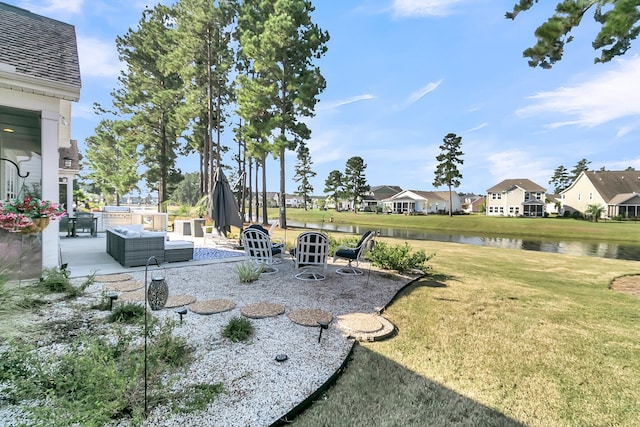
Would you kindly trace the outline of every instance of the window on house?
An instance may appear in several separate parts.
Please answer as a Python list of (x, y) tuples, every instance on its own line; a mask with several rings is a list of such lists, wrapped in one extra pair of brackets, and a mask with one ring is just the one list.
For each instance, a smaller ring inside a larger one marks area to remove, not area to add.
[(541, 200), (542, 196), (542, 193), (536, 193), (536, 198), (537, 200)]
[(577, 193), (577, 200), (580, 201), (581, 201), (581, 193)]
[(593, 200), (593, 193), (591, 192), (589, 192), (589, 200)]
[(530, 199), (530, 193), (528, 192), (526, 192), (524, 196), (524, 201), (529, 201)]
[(5, 199), (17, 198), (17, 171), (13, 168), (5, 168)]

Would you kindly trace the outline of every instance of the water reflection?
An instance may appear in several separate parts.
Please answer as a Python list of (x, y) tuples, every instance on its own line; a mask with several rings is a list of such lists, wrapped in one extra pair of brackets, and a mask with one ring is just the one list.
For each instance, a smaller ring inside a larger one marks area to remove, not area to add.
[[(439, 233), (405, 229), (384, 227), (376, 229), (381, 236), (412, 240), (422, 240), (448, 242), (512, 249), (528, 250), (572, 255), (591, 256), (606, 258), (628, 260), (640, 260), (640, 244), (623, 244), (598, 242), (562, 241), (526, 239), (503, 237), (486, 237), (449, 233)], [(372, 229), (372, 227), (360, 226), (340, 225), (329, 223), (303, 223), (287, 221), (290, 226), (329, 231), (359, 234)]]

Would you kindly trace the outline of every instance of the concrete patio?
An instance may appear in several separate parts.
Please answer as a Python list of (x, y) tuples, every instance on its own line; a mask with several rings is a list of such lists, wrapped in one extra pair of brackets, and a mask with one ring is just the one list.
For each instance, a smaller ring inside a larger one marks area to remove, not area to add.
[[(60, 233), (60, 256), (61, 264), (67, 264), (67, 268), (70, 272), (71, 277), (83, 277), (93, 274), (101, 275), (125, 272), (132, 272), (144, 270), (146, 266), (134, 267), (125, 267), (120, 264), (106, 252), (106, 238), (105, 233), (97, 233), (96, 238), (88, 234), (80, 234), (76, 237), (67, 237), (65, 233)], [(233, 251), (238, 253), (238, 257), (212, 259), (192, 260), (185, 262), (176, 262), (165, 264), (173, 268), (242, 260), (244, 256), (242, 251), (235, 250), (225, 246), (212, 244), (210, 238), (205, 245), (203, 237), (186, 236), (168, 231), (169, 240), (186, 240), (193, 241), (196, 249), (201, 248), (220, 249), (226, 251)]]

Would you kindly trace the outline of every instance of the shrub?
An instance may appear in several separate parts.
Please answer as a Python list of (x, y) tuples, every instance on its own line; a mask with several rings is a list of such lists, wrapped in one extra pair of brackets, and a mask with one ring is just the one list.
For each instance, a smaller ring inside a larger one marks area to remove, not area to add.
[[(121, 328), (116, 330), (116, 338), (107, 340), (102, 337), (81, 336), (63, 353), (47, 354), (23, 344), (12, 342), (0, 348), (0, 382), (6, 381), (10, 386), (4, 389), (5, 396), (10, 401), (16, 403), (24, 399), (47, 401), (42, 405), (25, 405), (21, 408), (27, 412), (33, 425), (65, 426), (72, 425), (114, 425), (114, 420), (131, 417), (133, 426), (141, 423), (144, 404), (144, 354), (140, 342), (139, 330), (127, 332)], [(152, 405), (170, 402), (176, 396), (168, 391), (163, 381), (171, 374), (176, 372), (175, 366), (185, 366), (190, 360), (190, 352), (183, 338), (172, 336), (173, 323), (154, 322), (147, 349), (148, 359), (147, 381), (149, 389), (149, 401)], [(210, 390), (206, 395), (212, 398)]]
[(117, 306), (111, 313), (108, 318), (107, 318), (109, 322), (116, 322), (121, 323), (132, 324), (137, 323), (143, 319), (145, 314), (145, 309), (142, 305), (135, 303), (125, 303)]
[(254, 331), (253, 326), (249, 319), (242, 317), (237, 317), (237, 316), (230, 319), (228, 323), (224, 328), (222, 332), (223, 336), (235, 342), (244, 341), (251, 337)]
[(415, 252), (411, 253), (411, 248), (407, 242), (402, 245), (391, 246), (385, 242), (381, 241), (376, 241), (373, 251), (367, 253), (367, 258), (376, 266), (388, 270), (395, 270), (399, 272), (404, 272), (413, 269), (417, 269), (426, 272), (429, 268), (424, 264), (436, 254), (427, 256), (423, 250), (419, 250)]
[(250, 283), (258, 279), (260, 275), (264, 269), (264, 265), (262, 264), (251, 262), (244, 262), (236, 266), (236, 271), (238, 272), (240, 281), (243, 283)]

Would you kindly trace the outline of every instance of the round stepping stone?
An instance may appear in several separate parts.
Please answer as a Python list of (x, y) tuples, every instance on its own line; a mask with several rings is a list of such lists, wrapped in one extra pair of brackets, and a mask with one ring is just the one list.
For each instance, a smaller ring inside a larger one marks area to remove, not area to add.
[(381, 330), (383, 327), (382, 323), (378, 320), (378, 314), (356, 313), (351, 313), (349, 314), (341, 315), (337, 317), (338, 325), (347, 331), (361, 333), (372, 333)]
[(256, 319), (276, 316), (284, 313), (285, 309), (283, 305), (273, 303), (265, 302), (259, 302), (261, 303), (249, 304), (245, 306), (240, 309), (242, 315), (246, 317)]
[(199, 301), (194, 303), (189, 306), (189, 310), (197, 314), (206, 315), (224, 312), (228, 311), (234, 308), (235, 304), (233, 301), (224, 299), (214, 299), (210, 300)]
[(96, 282), (106, 283), (113, 282), (127, 281), (132, 279), (132, 276), (129, 274), (124, 273), (120, 274), (116, 274), (106, 275), (96, 276), (95, 279)]
[(143, 288), (143, 283), (131, 280), (126, 281), (118, 282), (112, 282), (105, 285), (105, 289), (109, 291), (120, 292), (129, 292), (137, 290)]
[(310, 326), (317, 327), (320, 323), (324, 323), (328, 324), (332, 321), (333, 317), (331, 313), (318, 309), (303, 309), (290, 312), (288, 314), (289, 319), (295, 323), (305, 326)]
[(139, 289), (139, 290), (128, 292), (123, 293), (119, 298), (120, 302), (144, 302), (145, 298), (145, 290), (143, 289)]
[(385, 339), (393, 335), (396, 330), (394, 325), (382, 316), (375, 314), (353, 313), (342, 316), (338, 316), (338, 327), (349, 335), (348, 337), (353, 338), (359, 341), (377, 341)]
[(179, 307), (191, 304), (196, 302), (196, 297), (189, 295), (169, 295), (166, 303), (164, 308), (172, 308)]

